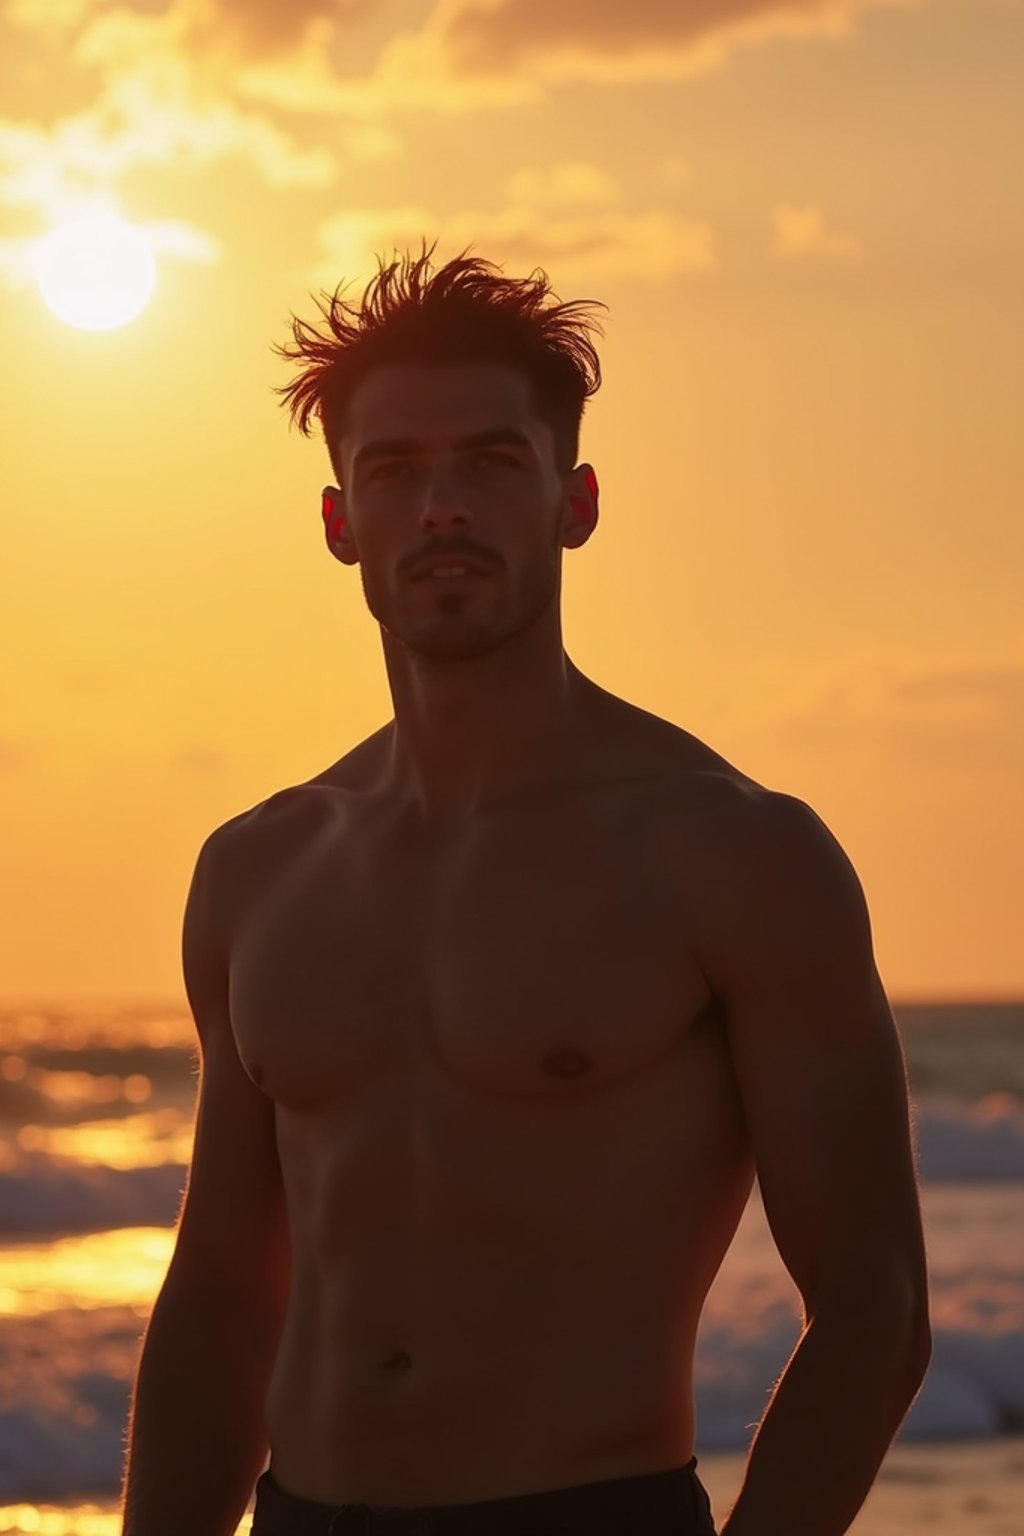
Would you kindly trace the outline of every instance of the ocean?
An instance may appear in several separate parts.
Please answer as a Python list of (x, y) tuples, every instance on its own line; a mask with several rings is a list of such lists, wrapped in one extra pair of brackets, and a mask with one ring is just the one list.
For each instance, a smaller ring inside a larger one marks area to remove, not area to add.
[[(24, 1005), (0, 1007), (0, 1530), (45, 1532), (47, 1536), (115, 1536), (129, 1396), (149, 1310), (166, 1271), (191, 1148), (197, 1072), (192, 1019), (172, 1006)], [(1024, 1435), (1024, 1003), (894, 1004), (910, 1075), (931, 1291), (933, 1357), (923, 1388), (900, 1432), (899, 1444), (986, 1441)], [(755, 1187), (732, 1247), (707, 1299), (698, 1341), (696, 1372), (698, 1455), (743, 1451), (799, 1334), (799, 1296), (775, 1249)]]

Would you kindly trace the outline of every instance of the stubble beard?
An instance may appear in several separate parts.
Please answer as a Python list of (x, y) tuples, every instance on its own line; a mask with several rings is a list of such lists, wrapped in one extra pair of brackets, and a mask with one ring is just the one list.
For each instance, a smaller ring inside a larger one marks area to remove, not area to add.
[[(427, 618), (415, 621), (399, 612), (367, 582), (365, 571), (361, 571), (364, 597), (372, 617), (413, 655), (432, 660), (471, 660), (495, 652), (541, 619), (556, 599), (560, 586), (561, 560), (559, 544), (544, 549), (521, 574), (510, 613), (491, 610), (475, 617), (471, 606), (475, 596), (449, 592), (435, 599), (436, 608)], [(504, 581), (504, 577), (491, 572), (484, 581)], [(481, 607), (491, 600), (484, 593)]]

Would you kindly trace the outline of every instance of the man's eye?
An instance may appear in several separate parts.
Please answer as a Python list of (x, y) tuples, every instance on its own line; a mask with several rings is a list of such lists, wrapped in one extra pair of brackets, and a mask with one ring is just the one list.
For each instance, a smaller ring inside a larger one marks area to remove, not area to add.
[[(492, 467), (519, 468), (519, 460), (511, 455), (494, 450), (479, 450), (473, 458)], [(411, 468), (409, 461), (405, 460), (383, 462), (375, 467), (371, 474), (370, 479), (387, 478), (404, 478), (402, 472)]]

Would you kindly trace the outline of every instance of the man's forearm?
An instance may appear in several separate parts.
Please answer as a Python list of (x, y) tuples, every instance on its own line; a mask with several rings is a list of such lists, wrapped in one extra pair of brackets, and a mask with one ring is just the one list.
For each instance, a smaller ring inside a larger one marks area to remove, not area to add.
[(778, 1536), (785, 1531), (807, 1536), (840, 1536), (847, 1531), (870, 1490), (883, 1459), (924, 1378), (930, 1346), (922, 1342), (921, 1333), (879, 1313), (874, 1317), (853, 1306), (820, 1312), (805, 1331), (778, 1384), (752, 1445), (739, 1495), (719, 1536)]
[(129, 1449), (122, 1496), (123, 1536), (233, 1536), (268, 1452), (262, 1403), (276, 1347), (274, 1322), (259, 1317), (238, 1297), (217, 1300), (167, 1286), (157, 1298), (143, 1346), (132, 1404)]

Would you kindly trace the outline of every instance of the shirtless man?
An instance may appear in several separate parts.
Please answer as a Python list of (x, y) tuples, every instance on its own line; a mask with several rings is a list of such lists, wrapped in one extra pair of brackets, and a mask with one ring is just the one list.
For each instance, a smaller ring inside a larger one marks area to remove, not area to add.
[[(923, 1378), (930, 1352), (924, 1251), (901, 1046), (876, 965), (862, 886), (841, 846), (804, 801), (761, 786), (687, 732), (601, 689), (567, 658), (560, 628), (561, 551), (584, 545), (598, 523), (598, 479), (576, 456), (583, 404), (601, 378), (577, 305), (540, 308), (544, 278), (516, 283), (485, 262), (459, 258), (430, 278), (429, 253), (379, 273), (358, 312), (335, 295), (326, 332), (293, 326), (305, 373), (285, 391), (304, 431), (319, 413), (337, 482), (324, 493), (327, 548), (343, 565), (359, 566), (367, 607), (379, 624), (395, 718), (310, 781), (284, 789), (215, 830), (200, 849), (184, 914), (183, 967), (202, 1057), (194, 1151), (172, 1259), (147, 1331), (133, 1400), (124, 1506), (124, 1536), (231, 1536), (257, 1483), (253, 1536), (414, 1534), (714, 1536), (710, 1504), (696, 1473), (692, 1361), (701, 1306), (731, 1241), (756, 1175), (777, 1248), (802, 1297), (805, 1327), (753, 1441), (743, 1484), (720, 1536), (840, 1536), (852, 1521)], [(318, 660), (326, 680), (344, 673), (344, 657)]]

